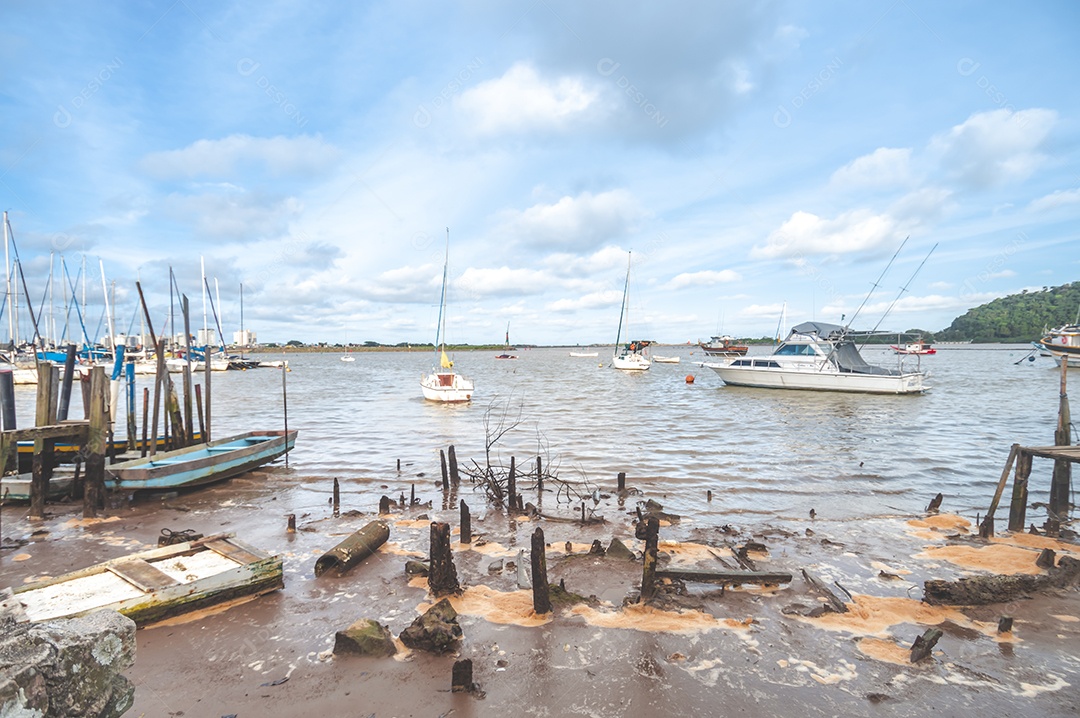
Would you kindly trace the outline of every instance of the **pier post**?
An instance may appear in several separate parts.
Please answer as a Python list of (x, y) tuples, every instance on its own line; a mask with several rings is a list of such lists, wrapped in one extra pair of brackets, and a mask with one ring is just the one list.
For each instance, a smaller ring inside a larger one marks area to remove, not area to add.
[(429, 589), (435, 598), (459, 592), (460, 588), (453, 559), (450, 543), (450, 525), (443, 522), (432, 522), (430, 529), (430, 552)]
[[(1070, 502), (1071, 464), (1067, 459), (1055, 459), (1050, 492), (1049, 508), (1051, 519), (1058, 520), (1068, 511)], [(1055, 446), (1067, 446), (1071, 444), (1071, 422), (1070, 409), (1066, 387), (1066, 381), (1068, 362), (1068, 356), (1061, 356), (1061, 367), (1058, 423), (1055, 433)]]
[(58, 421), (63, 421), (68, 419), (68, 415), (70, 402), (72, 383), (74, 376), (74, 367), (77, 347), (73, 344), (67, 344), (64, 366), (64, 373), (57, 415)]
[(336, 476), (333, 480), (333, 497), (332, 501), (333, 505), (333, 516), (337, 518), (340, 514), (340, 487), (339, 480)]
[[(195, 383), (194, 387), (195, 405), (195, 410), (197, 418), (200, 437), (205, 437), (206, 433), (203, 410), (203, 402), (201, 389), (201, 385)], [(195, 439), (193, 435), (191, 439)]]
[(542, 461), (541, 457), (537, 455), (536, 460), (537, 490), (538, 497), (542, 494), (543, 490), (543, 484)]
[(1013, 490), (1010, 508), (1008, 530), (1015, 533), (1024, 531), (1026, 520), (1026, 515), (1028, 496), (1028, 482), (1032, 466), (1033, 456), (1029, 453), (1020, 449), (1013, 481)]
[(96, 518), (99, 505), (103, 504), (104, 494), (105, 451), (109, 428), (109, 419), (106, 404), (108, 382), (104, 367), (93, 366), (90, 373), (89, 427), (87, 445), (86, 473), (83, 512), (84, 518)]
[(515, 457), (511, 455), (508, 476), (508, 511), (512, 513), (517, 508), (516, 475), (516, 464)]
[(531, 558), (533, 601), (534, 612), (539, 615), (551, 612), (550, 591), (546, 568), (546, 547), (543, 529), (537, 526), (531, 537)]
[[(442, 483), (443, 490), (444, 492), (449, 490), (449, 478), (446, 457), (444, 450), (440, 449), (439, 452)], [(399, 472), (400, 470), (400, 462), (399, 464)]]
[(456, 452), (454, 445), (449, 445), (448, 450), (448, 460), (449, 474), (451, 485), (455, 488), (459, 486), (459, 476)]
[(460, 500), (460, 530), (459, 537), (460, 543), (466, 544), (470, 544), (472, 536), (471, 531), (471, 516), (469, 507), (464, 500)]
[(296, 532), (296, 516), (294, 513), (287, 516), (287, 533), (292, 534)]
[(155, 345), (156, 361), (156, 367), (154, 387), (152, 429), (150, 433), (151, 443), (149, 447), (149, 456), (155, 456), (157, 448), (159, 414), (162, 403), (162, 391), (167, 373), (165, 362), (165, 339), (157, 340)]
[(617, 479), (617, 492), (625, 492), (625, 482), (626, 476), (625, 472), (618, 472)]
[(137, 449), (138, 441), (137, 416), (136, 411), (135, 386), (135, 370), (134, 361), (129, 361), (124, 365), (126, 384), (125, 392), (126, 402), (127, 449), (133, 452)]
[[(31, 485), (29, 518), (43, 519), (45, 515), (44, 508), (53, 467), (55, 439), (35, 439), (34, 444)], [(59, 375), (59, 369), (52, 362), (39, 362), (35, 422), (36, 427), (54, 424), (56, 420), (56, 404)]]
[(189, 308), (189, 301), (187, 295), (182, 295), (182, 311), (185, 336), (185, 362), (183, 374), (184, 406), (184, 422), (183, 447), (192, 444), (193, 426), (192, 389), (191, 344)]
[(143, 392), (143, 404), (142, 429), (141, 442), (142, 440), (140, 455), (142, 457), (146, 457), (148, 449), (148, 434), (149, 412), (149, 388), (144, 387)]
[(212, 429), (211, 422), (211, 379), (212, 367), (210, 357), (207, 350), (205, 353), (205, 374), (204, 378), (205, 394), (205, 426), (201, 427), (202, 439), (202, 443), (206, 444), (211, 441), (211, 433)]
[(16, 417), (13, 372), (9, 370), (0, 371), (0, 429), (5, 430), (13, 430), (17, 428), (16, 423)]
[(647, 601), (655, 597), (655, 580), (658, 545), (659, 521), (656, 517), (650, 516), (646, 521), (644, 560), (641, 590), (641, 601)]

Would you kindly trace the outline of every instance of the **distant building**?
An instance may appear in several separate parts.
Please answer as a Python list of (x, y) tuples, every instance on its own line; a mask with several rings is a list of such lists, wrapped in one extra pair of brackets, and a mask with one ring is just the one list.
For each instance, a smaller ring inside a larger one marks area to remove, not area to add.
[(252, 346), (258, 343), (257, 342), (256, 333), (250, 330), (240, 330), (233, 333), (233, 344), (237, 346)]
[(198, 329), (195, 342), (197, 346), (217, 345), (218, 341), (215, 330), (207, 328), (209, 329)]

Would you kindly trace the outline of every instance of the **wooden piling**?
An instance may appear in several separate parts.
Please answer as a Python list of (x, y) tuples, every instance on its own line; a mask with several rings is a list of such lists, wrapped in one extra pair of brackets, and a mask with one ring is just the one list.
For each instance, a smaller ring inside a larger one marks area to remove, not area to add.
[(80, 379), (80, 387), (83, 401), (82, 403), (83, 407), (84, 419), (89, 419), (90, 403), (91, 395), (90, 378), (88, 374), (83, 374)]
[(57, 420), (62, 421), (68, 419), (72, 384), (74, 377), (74, 367), (76, 358), (77, 348), (74, 344), (68, 344), (66, 348), (66, 353), (64, 365), (64, 373), (61, 390), (59, 403), (57, 411)]
[(1012, 631), (1014, 618), (1010, 616), (1003, 616), (999, 618), (997, 630), (998, 633), (1011, 633)]
[(384, 495), (380, 498), (379, 507), (379, 514), (384, 515), (389, 514), (391, 510), (391, 500), (388, 496)]
[(1010, 514), (1008, 528), (1009, 532), (1022, 532), (1026, 524), (1026, 514), (1028, 498), (1028, 482), (1032, 466), (1033, 456), (1029, 453), (1020, 449), (1013, 481), (1013, 490), (1010, 508)]
[(985, 518), (980, 524), (980, 536), (983, 538), (988, 538), (994, 535), (994, 516), (998, 506), (1009, 476), (1012, 470), (1020, 448), (1020, 444), (1013, 444), (1010, 449), (1010, 453), (997, 485), (994, 496)]
[(296, 533), (296, 514), (289, 514), (287, 518), (287, 533)]
[(152, 419), (151, 442), (149, 449), (149, 456), (155, 456), (157, 448), (158, 425), (162, 400), (162, 391), (164, 384), (164, 378), (167, 374), (165, 359), (165, 342), (163, 339), (155, 342), (156, 362)]
[(167, 413), (172, 432), (170, 448), (181, 448), (188, 445), (188, 441), (183, 416), (175, 386), (170, 376), (166, 375), (165, 380), (166, 397), (165, 401)]
[(451, 688), (452, 692), (470, 692), (474, 689), (473, 674), (473, 667), (471, 659), (463, 659), (454, 662), (452, 669), (452, 684)]
[(138, 448), (137, 409), (136, 405), (134, 361), (127, 361), (124, 366), (126, 408), (127, 450), (133, 452)]
[(148, 450), (148, 432), (149, 410), (149, 388), (144, 387), (143, 392), (143, 401), (141, 447), (140, 457), (146, 457)]
[(938, 512), (943, 501), (943, 494), (939, 492), (930, 502), (927, 507), (926, 512), (929, 513), (936, 513)]
[(212, 367), (209, 352), (204, 349), (204, 360), (205, 370), (204, 375), (205, 397), (205, 426), (201, 431), (203, 443), (209, 443), (211, 439), (212, 426), (211, 419), (211, 379)]
[[(38, 439), (34, 440), (29, 518), (42, 519), (45, 515), (45, 502), (53, 469), (55, 439)], [(56, 423), (56, 408), (59, 368), (51, 362), (39, 362), (35, 422), (35, 426), (48, 426)]]
[(429, 590), (436, 598), (451, 594), (458, 593), (460, 589), (450, 544), (450, 524), (443, 522), (432, 522), (430, 530), (430, 553)]
[[(443, 491), (449, 491), (449, 478), (446, 457), (444, 450), (440, 449), (439, 451), (442, 482)], [(399, 472), (400, 470), (400, 463), (399, 465)]]
[(640, 596), (642, 601), (647, 601), (653, 598), (656, 592), (655, 581), (658, 545), (659, 521), (656, 517), (651, 516), (646, 519), (644, 562)]
[(471, 544), (472, 535), (471, 532), (471, 515), (469, 507), (464, 500), (460, 500), (460, 522), (459, 539), (461, 544)]
[[(1068, 511), (1070, 504), (1071, 462), (1063, 458), (1054, 460), (1049, 502), (1049, 512), (1054, 517), (1061, 517)], [(1066, 446), (1071, 445), (1071, 416), (1066, 387), (1066, 381), (1068, 362), (1068, 356), (1062, 356), (1061, 361), (1058, 422), (1055, 434), (1055, 446)]]
[(617, 479), (617, 491), (621, 492), (625, 491), (625, 482), (626, 476), (625, 472), (618, 472)]
[(460, 479), (459, 476), (456, 452), (454, 445), (450, 445), (448, 448), (448, 463), (450, 482), (453, 487), (458, 487)]
[(415, 506), (417, 503), (415, 488), (415, 484), (410, 484), (410, 495), (409, 506)]
[(536, 461), (537, 490), (538, 496), (542, 495), (543, 489), (543, 483), (542, 460), (540, 456), (536, 456)]
[(534, 612), (538, 615), (550, 613), (552, 609), (550, 598), (550, 592), (546, 566), (546, 546), (543, 528), (537, 527), (531, 536), (531, 558), (533, 600)]
[(201, 385), (195, 383), (194, 387), (195, 405), (200, 436), (205, 437), (206, 435), (206, 430), (204, 422), (203, 403), (201, 389)]
[(189, 308), (189, 301), (187, 295), (182, 295), (182, 311), (185, 336), (185, 362), (183, 372), (183, 384), (184, 446), (191, 445), (193, 433), (192, 380), (190, 323)]
[(103, 366), (93, 366), (90, 373), (89, 429), (87, 442), (86, 475), (86, 485), (84, 495), (83, 514), (84, 518), (96, 518), (98, 507), (104, 503), (105, 448), (109, 430), (109, 420), (107, 406), (108, 380)]
[(336, 476), (333, 480), (333, 496), (332, 500), (333, 506), (333, 513), (334, 517), (338, 517), (340, 514), (340, 487), (339, 480)]
[(516, 477), (516, 472), (515, 457), (511, 455), (508, 476), (508, 508), (511, 512), (515, 510), (517, 506)]
[(943, 634), (942, 630), (935, 628), (929, 628), (921, 635), (916, 638), (910, 650), (910, 659), (911, 663), (915, 663), (930, 656), (934, 647)]

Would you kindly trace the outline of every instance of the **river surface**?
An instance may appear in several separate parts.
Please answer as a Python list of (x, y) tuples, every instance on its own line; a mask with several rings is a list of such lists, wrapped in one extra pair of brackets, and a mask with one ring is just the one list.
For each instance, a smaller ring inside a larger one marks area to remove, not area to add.
[[(937, 355), (921, 358), (933, 390), (918, 396), (885, 396), (726, 387), (714, 372), (693, 363), (706, 359), (696, 347), (661, 347), (658, 353), (681, 356), (681, 364), (656, 364), (646, 373), (626, 373), (609, 368), (609, 348), (599, 348), (598, 358), (571, 357), (567, 348), (517, 350), (517, 360), (495, 360), (495, 352), (458, 352), (455, 368), (475, 381), (476, 392), (470, 405), (440, 405), (423, 400), (418, 379), (433, 363), (429, 352), (357, 352), (354, 362), (340, 362), (340, 354), (292, 354), (284, 383), (289, 427), (301, 432), (288, 464), (291, 473), (323, 491), (332, 476), (374, 508), (386, 485), (414, 481), (419, 492), (428, 493), (440, 475), (438, 450), (454, 443), (461, 464), (484, 461), (485, 439), (501, 425), (512, 428), (492, 448), (492, 461), (508, 462), (512, 454), (524, 471), (534, 468), (536, 455), (563, 480), (611, 490), (618, 472), (627, 472), (627, 484), (664, 497), (666, 509), (692, 517), (698, 511), (775, 519), (803, 518), (811, 507), (820, 515), (838, 519), (919, 513), (938, 491), (945, 495), (944, 509), (972, 516), (986, 509), (1012, 444), (1052, 445), (1058, 405), (1059, 372), (1047, 358), (1024, 362), (1029, 346), (941, 347)], [(214, 373), (212, 380), (213, 436), (284, 426), (282, 371), (266, 369)], [(33, 387), (19, 387), (19, 426), (32, 424)], [(1050, 467), (1037, 461), (1032, 477), (1032, 502), (1048, 489)], [(897, 360), (885, 347), (862, 350), (868, 362), (891, 366)], [(767, 354), (767, 347), (753, 347), (750, 354)]]

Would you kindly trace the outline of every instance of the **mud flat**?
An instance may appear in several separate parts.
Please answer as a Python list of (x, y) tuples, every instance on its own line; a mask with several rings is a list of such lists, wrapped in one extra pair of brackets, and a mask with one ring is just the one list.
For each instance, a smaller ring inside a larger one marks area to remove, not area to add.
[[(921, 602), (923, 581), (994, 573), (1031, 573), (1040, 550), (1052, 546), (1059, 556), (1080, 556), (1080, 548), (1067, 542), (1002, 535), (987, 543), (975, 539), (972, 519), (948, 514), (834, 521), (819, 506), (816, 517), (749, 524), (724, 514), (722, 496), (714, 497), (711, 520), (671, 522), (660, 530), (660, 565), (708, 570), (738, 569), (738, 548), (760, 571), (790, 571), (795, 579), (779, 586), (666, 585), (652, 606), (636, 604), (642, 576), (642, 561), (590, 555), (591, 542), (617, 538), (640, 556), (642, 542), (634, 537), (634, 507), (649, 496), (602, 495), (588, 524), (577, 523), (578, 506), (560, 505), (551, 493), (539, 505), (546, 518), (528, 520), (484, 507), (483, 497), (464, 485), (454, 497), (429, 484), (417, 489), (418, 505), (390, 513), (390, 541), (344, 576), (313, 576), (316, 557), (376, 517), (380, 495), (410, 494), (408, 481), (373, 486), (371, 481), (342, 479), (341, 515), (335, 517), (328, 501), (329, 481), (271, 469), (199, 491), (146, 499), (107, 510), (107, 520), (78, 521), (79, 506), (54, 503), (45, 521), (28, 521), (25, 506), (3, 507), (3, 536), (28, 543), (0, 551), (0, 586), (17, 585), (151, 547), (162, 529), (235, 533), (247, 543), (285, 558), (285, 589), (257, 599), (189, 615), (138, 631), (136, 663), (127, 673), (136, 686), (132, 716), (317, 715), (437, 716), (448, 715), (605, 716), (670, 715), (895, 716), (1074, 716), (1080, 713), (1080, 595), (1075, 588), (1051, 591), (1009, 603), (975, 607), (929, 606)], [(462, 593), (452, 599), (465, 635), (459, 652), (436, 656), (399, 647), (393, 659), (332, 656), (334, 634), (360, 618), (375, 619), (398, 636), (432, 601), (423, 578), (406, 576), (404, 562), (427, 555), (431, 520), (458, 524), (460, 497), (473, 507), (471, 544), (451, 543)], [(531, 591), (521, 588), (514, 562), (538, 525), (546, 532), (548, 581), (591, 601), (557, 605), (551, 614), (533, 614)], [(452, 663), (469, 657), (482, 694), (450, 692)], [(914, 639), (932, 626), (944, 632), (928, 659), (912, 665), (908, 652)], [(847, 612), (814, 611), (827, 600), (800, 576), (803, 569), (835, 593)], [(1001, 616), (1013, 617), (1011, 633), (996, 632)], [(288, 514), (296, 514), (297, 532), (286, 532)]]

